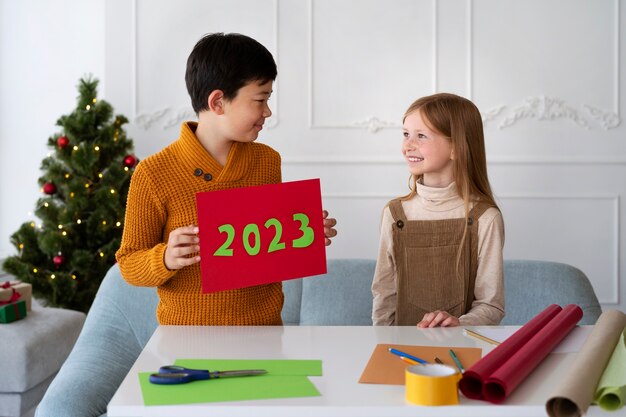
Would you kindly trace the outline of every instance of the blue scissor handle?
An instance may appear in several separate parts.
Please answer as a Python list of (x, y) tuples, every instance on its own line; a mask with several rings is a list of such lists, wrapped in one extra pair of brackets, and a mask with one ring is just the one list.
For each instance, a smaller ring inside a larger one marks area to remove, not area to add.
[(158, 373), (151, 374), (149, 377), (149, 382), (156, 384), (179, 384), (186, 383), (197, 380), (203, 380), (210, 379), (212, 374), (207, 370), (202, 370), (190, 369), (183, 367), (172, 365), (168, 366), (164, 366), (160, 368)]
[(174, 365), (164, 366), (160, 367), (158, 372), (161, 374), (169, 374), (176, 373), (174, 374), (180, 373), (193, 374), (202, 375), (203, 376), (208, 374), (207, 378), (204, 379), (210, 378), (210, 373), (208, 370), (204, 370), (192, 369), (180, 366)]

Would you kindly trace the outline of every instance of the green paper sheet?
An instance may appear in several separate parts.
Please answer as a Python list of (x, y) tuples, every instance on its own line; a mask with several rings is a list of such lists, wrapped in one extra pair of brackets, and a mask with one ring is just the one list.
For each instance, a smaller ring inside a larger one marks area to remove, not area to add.
[(622, 408), (626, 400), (626, 327), (622, 333), (610, 359), (601, 377), (596, 390), (594, 401), (596, 403), (605, 410), (616, 410)]
[(176, 365), (197, 369), (218, 370), (222, 371), (240, 369), (264, 369), (268, 371), (266, 375), (208, 380), (176, 385), (158, 385), (149, 383), (149, 375), (153, 372), (143, 372), (138, 375), (145, 405), (166, 405), (263, 399), (305, 397), (321, 395), (314, 385), (309, 380), (307, 376), (322, 376), (321, 360), (221, 360), (183, 359), (174, 361)]

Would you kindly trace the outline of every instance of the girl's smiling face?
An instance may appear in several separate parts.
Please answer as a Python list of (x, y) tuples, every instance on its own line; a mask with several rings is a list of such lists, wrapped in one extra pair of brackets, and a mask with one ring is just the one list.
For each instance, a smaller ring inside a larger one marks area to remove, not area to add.
[(454, 151), (450, 139), (431, 129), (423, 118), (419, 110), (406, 115), (403, 125), (403, 133), (402, 152), (407, 162), (409, 170), (414, 176), (422, 176), (424, 185), (432, 187), (446, 187), (454, 181)]

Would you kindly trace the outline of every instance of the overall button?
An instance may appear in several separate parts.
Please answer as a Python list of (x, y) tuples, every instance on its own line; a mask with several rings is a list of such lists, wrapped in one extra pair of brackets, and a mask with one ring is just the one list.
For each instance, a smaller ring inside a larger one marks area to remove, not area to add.
[(397, 227), (401, 229), (404, 227), (404, 222), (402, 220), (398, 220), (396, 223)]
[(207, 181), (211, 181), (212, 179), (212, 175), (210, 173), (206, 173), (204, 176), (204, 179)]
[(202, 169), (198, 168), (197, 167), (194, 171), (194, 175), (197, 176), (201, 176), (203, 173)]

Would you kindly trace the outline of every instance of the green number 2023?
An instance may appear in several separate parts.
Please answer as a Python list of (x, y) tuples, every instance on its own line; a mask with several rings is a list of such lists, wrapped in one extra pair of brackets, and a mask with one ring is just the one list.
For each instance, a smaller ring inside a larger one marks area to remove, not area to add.
[[(292, 241), (292, 248), (305, 248), (311, 245), (314, 239), (314, 234), (313, 230), (309, 225), (309, 220), (308, 216), (302, 213), (297, 213), (293, 215), (293, 220), (300, 223), (299, 229), (302, 233), (302, 236)], [(246, 225), (243, 230), (242, 237), (244, 247), (247, 253), (252, 256), (257, 255), (261, 249), (261, 242), (259, 229), (258, 225), (252, 223)], [(276, 218), (271, 218), (265, 222), (264, 227), (267, 229), (274, 228), (274, 236), (269, 245), (267, 252), (270, 253), (287, 248), (286, 244), (281, 241), (282, 235), (282, 225)], [(218, 229), (220, 233), (226, 233), (226, 241), (214, 252), (213, 256), (233, 256), (233, 250), (231, 246), (235, 238), (235, 228), (230, 224), (223, 224)], [(253, 244), (249, 244), (251, 235), (254, 237)]]

